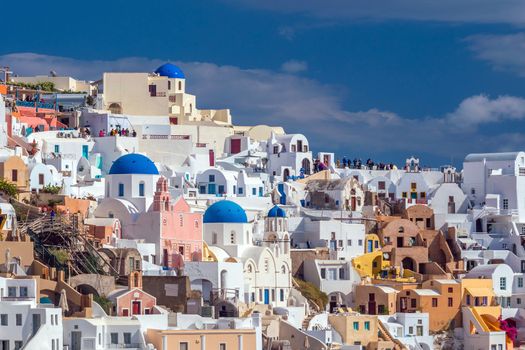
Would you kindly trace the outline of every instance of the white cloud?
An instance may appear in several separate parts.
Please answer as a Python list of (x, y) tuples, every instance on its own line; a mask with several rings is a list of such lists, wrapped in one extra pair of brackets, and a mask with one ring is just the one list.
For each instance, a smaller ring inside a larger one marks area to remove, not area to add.
[(281, 67), (282, 71), (286, 72), (287, 73), (296, 73), (308, 70), (308, 66), (307, 62), (292, 59), (283, 63)]
[[(500, 126), (525, 119), (525, 99), (511, 96), (490, 97), (482, 95), (468, 97), (461, 102), (455, 110), (442, 116), (411, 118), (375, 108), (362, 111), (350, 111), (343, 106), (344, 95), (340, 92), (341, 88), (292, 74), (259, 69), (244, 69), (239, 67), (200, 62), (177, 62), (185, 71), (188, 81), (188, 89), (197, 95), (200, 108), (231, 108), (235, 124), (246, 125), (258, 124), (283, 125), (287, 131), (304, 133), (310, 139), (317, 150), (333, 150), (344, 153), (349, 156), (353, 154), (370, 155), (392, 152), (412, 154), (424, 153), (447, 159), (451, 156), (460, 159), (470, 152), (504, 151), (510, 149), (521, 149), (525, 143), (525, 137), (522, 133), (507, 132)], [(59, 73), (93, 80), (100, 78), (103, 71), (152, 71), (165, 61), (159, 59), (125, 58), (114, 60), (86, 61), (60, 57), (22, 53), (0, 56), (0, 65), (9, 65), (20, 74), (45, 74), (52, 68)]]
[(358, 19), (379, 20), (410, 20), (456, 22), (483, 23), (507, 23), (521, 25), (525, 24), (525, 3), (521, 0), (332, 0), (328, 3), (322, 0), (267, 0), (263, 1), (257, 0), (221, 0), (225, 2), (260, 9), (293, 14), (303, 14), (320, 19), (333, 19), (343, 21)]
[(468, 43), (470, 49), (478, 59), (485, 61), (492, 65), (495, 69), (500, 70), (509, 71), (517, 73), (521, 76), (525, 76), (525, 33), (515, 33), (517, 34), (499, 35), (476, 35), (468, 37), (464, 40)]

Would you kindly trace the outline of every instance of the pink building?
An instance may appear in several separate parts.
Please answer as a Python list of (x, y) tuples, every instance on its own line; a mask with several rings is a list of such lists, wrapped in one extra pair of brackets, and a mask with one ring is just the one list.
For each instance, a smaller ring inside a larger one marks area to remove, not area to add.
[(140, 272), (133, 272), (128, 279), (128, 289), (118, 289), (112, 292), (107, 298), (113, 303), (113, 316), (126, 316), (150, 314), (153, 313), (153, 309), (156, 305), (156, 298), (142, 290), (142, 276)]
[(167, 180), (161, 176), (157, 183), (157, 188), (154, 196), (153, 211), (161, 214), (160, 219), (162, 224), (160, 228), (161, 242), (163, 261), (164, 266), (181, 268), (184, 261), (192, 261), (201, 260), (203, 242), (202, 225), (202, 213), (192, 213), (190, 207), (183, 197), (179, 197), (174, 204), (170, 204), (170, 196), (167, 186)]

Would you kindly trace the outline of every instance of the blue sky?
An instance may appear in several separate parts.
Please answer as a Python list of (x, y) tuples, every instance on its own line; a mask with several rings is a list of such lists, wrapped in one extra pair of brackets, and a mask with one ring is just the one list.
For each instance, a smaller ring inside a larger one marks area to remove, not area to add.
[[(189, 90), (197, 95), (200, 107), (231, 108), (236, 124), (261, 123), (284, 126), (288, 132), (302, 132), (309, 138), (315, 150), (335, 151), (339, 156), (369, 158), (400, 163), (411, 154), (420, 156), (424, 164), (436, 166), (452, 162), (459, 166), (466, 153), (524, 149), (523, 123), (525, 118), (525, 4), (516, 0), (443, 0), (438, 2), (427, 0), (286, 0), (203, 0), (199, 1), (92, 1), (88, 4), (68, 1), (54, 1), (43, 6), (41, 2), (25, 1), (25, 8), (35, 6), (39, 11), (24, 11), (24, 24), (2, 37), (0, 48), (0, 65), (8, 64), (19, 74), (46, 74), (52, 69), (59, 73), (95, 80), (103, 70), (151, 71), (164, 61), (177, 62), (186, 72)], [(14, 15), (22, 10), (17, 2), (3, 4), (5, 12)]]

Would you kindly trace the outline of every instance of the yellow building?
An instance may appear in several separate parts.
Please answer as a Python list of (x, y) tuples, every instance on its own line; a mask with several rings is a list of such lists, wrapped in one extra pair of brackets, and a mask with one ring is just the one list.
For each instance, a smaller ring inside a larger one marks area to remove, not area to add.
[(28, 184), (28, 171), (27, 167), (21, 157), (15, 156), (10, 156), (8, 157), (4, 157), (0, 159), (0, 177), (6, 180), (11, 183), (15, 184), (19, 189), (23, 190), (27, 188)]
[(360, 345), (367, 349), (394, 349), (394, 345), (393, 342), (386, 342), (379, 339), (379, 322), (377, 316), (369, 315), (362, 315), (358, 313), (347, 313), (345, 314), (333, 314), (329, 315), (329, 322), (333, 329), (337, 331), (341, 336), (342, 340), (345, 345)]

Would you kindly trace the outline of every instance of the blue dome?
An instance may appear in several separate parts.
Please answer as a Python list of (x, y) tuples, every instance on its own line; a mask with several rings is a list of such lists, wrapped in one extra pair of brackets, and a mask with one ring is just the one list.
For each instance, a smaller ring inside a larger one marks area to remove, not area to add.
[(282, 217), (282, 218), (286, 217), (286, 213), (283, 209), (276, 205), (270, 209), (267, 215), (269, 217)]
[(170, 63), (166, 63), (159, 67), (155, 71), (155, 73), (159, 74), (161, 76), (165, 76), (169, 78), (185, 79), (185, 76), (183, 72), (179, 67), (175, 65)]
[(119, 157), (113, 164), (109, 172), (110, 175), (121, 174), (142, 174), (159, 175), (158, 170), (153, 162), (147, 157), (140, 154), (132, 153)]
[(217, 202), (212, 205), (205, 211), (203, 219), (203, 223), (246, 223), (248, 222), (246, 214), (243, 208), (237, 204), (231, 201), (227, 200), (222, 200)]

